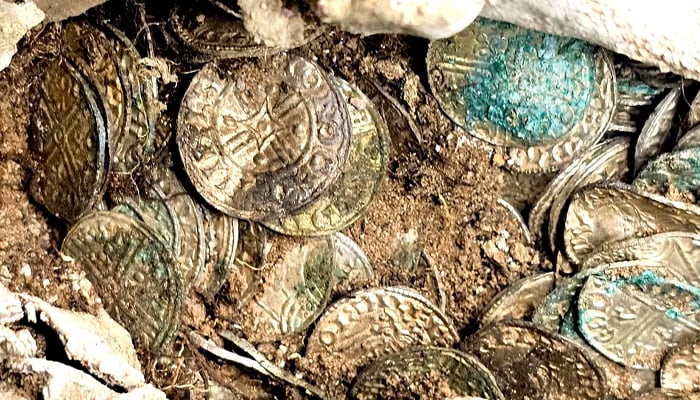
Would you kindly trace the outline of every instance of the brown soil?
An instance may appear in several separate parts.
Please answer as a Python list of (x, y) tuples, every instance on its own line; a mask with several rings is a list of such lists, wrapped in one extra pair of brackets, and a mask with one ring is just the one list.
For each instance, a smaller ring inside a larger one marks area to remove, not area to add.
[[(424, 63), (427, 41), (395, 36), (358, 37), (331, 30), (299, 51), (330, 72), (357, 84), (380, 105), (393, 137), (387, 180), (365, 216), (346, 232), (365, 250), (376, 272), (376, 281), (347, 281), (334, 289), (331, 301), (362, 287), (382, 285), (402, 285), (414, 288), (444, 307), (462, 336), (474, 331), (479, 313), (491, 298), (509, 283), (537, 270), (544, 259), (534, 249), (524, 246), (517, 222), (496, 202), (507, 180), (499, 167), (504, 163), (503, 155), (471, 139), (447, 120), (428, 90)], [(50, 25), (37, 28), (22, 42), (11, 66), (0, 74), (0, 268), (0, 281), (11, 289), (36, 295), (62, 307), (93, 312), (95, 293), (77, 284), (84, 275), (79, 265), (62, 258), (58, 250), (67, 226), (49, 217), (26, 194), (33, 167), (28, 142), (28, 125), (32, 109), (30, 93), (44, 60), (58, 54), (57, 26)], [(278, 387), (261, 377), (195, 354), (183, 338), (173, 353), (164, 358), (144, 351), (142, 358), (148, 377), (173, 398), (202, 398), (208, 378), (220, 382), (247, 398), (264, 398), (272, 393), (300, 396), (294, 389)], [(305, 357), (302, 335), (258, 347), (273, 362), (318, 385), (336, 397), (343, 397), (355, 373), (341, 375), (342, 366), (321, 369)], [(162, 137), (168, 138), (182, 94), (198, 66), (171, 54), (158, 30), (164, 16), (162, 11), (148, 10), (155, 15), (148, 17), (156, 42), (156, 55), (167, 56), (179, 82), (161, 87), (161, 99), (168, 106), (161, 129)], [(231, 326), (221, 306), (235, 304), (240, 293), (227, 284), (219, 297), (209, 302), (194, 295), (189, 298), (182, 325), (214, 337), (217, 330)], [(121, 13), (123, 5), (112, 3), (90, 14), (95, 17), (124, 14), (125, 18), (114, 20), (133, 40), (143, 25), (133, 12)], [(443, 398), (442, 383), (428, 379), (418, 398)], [(127, 182), (121, 179), (124, 192), (134, 191), (134, 182), (140, 182), (137, 174)], [(405, 253), (419, 261), (407, 267)], [(159, 161), (168, 152), (157, 152), (152, 164)], [(142, 54), (146, 53), (142, 40), (138, 41)], [(110, 193), (112, 200), (124, 193)], [(231, 277), (231, 284), (243, 277)]]

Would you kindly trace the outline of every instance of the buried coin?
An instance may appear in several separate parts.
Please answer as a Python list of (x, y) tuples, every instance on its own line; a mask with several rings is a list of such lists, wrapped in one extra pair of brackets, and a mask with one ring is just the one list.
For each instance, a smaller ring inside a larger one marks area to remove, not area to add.
[(194, 283), (194, 287), (197, 292), (210, 299), (218, 293), (228, 278), (230, 271), (235, 268), (234, 264), (239, 237), (238, 220), (222, 213), (204, 208), (202, 209), (204, 218), (204, 229), (206, 241), (206, 258), (201, 270)]
[(532, 316), (536, 308), (554, 288), (555, 276), (556, 275), (552, 272), (535, 275), (521, 279), (512, 284), (495, 296), (485, 308), (480, 321), (480, 325), (483, 326), (496, 322), (510, 319), (523, 320)]
[(254, 64), (242, 64), (225, 72), (213, 64), (207, 64), (193, 79), (182, 102), (178, 118), (177, 143), (185, 170), (192, 183), (205, 200), (216, 208), (230, 215), (245, 219), (263, 220), (294, 212), (316, 200), (338, 178), (347, 159), (350, 141), (350, 123), (345, 104), (325, 73), (316, 65), (298, 56), (279, 55)]
[(671, 134), (674, 119), (680, 98), (681, 94), (681, 88), (676, 88), (671, 90), (657, 106), (648, 119), (642, 129), (637, 139), (634, 157), (634, 172), (638, 171), (652, 158), (658, 154), (661, 149), (668, 141)]
[(31, 195), (53, 215), (71, 221), (75, 220), (90, 210), (100, 199), (107, 173), (105, 164), (107, 151), (105, 124), (96, 102), (95, 95), (86, 82), (74, 68), (66, 60), (58, 58), (52, 61), (47, 67), (38, 85), (37, 105), (32, 117), (32, 148), (39, 161), (38, 168), (33, 175), (30, 190)]
[(106, 309), (112, 317), (128, 330), (137, 343), (154, 350), (161, 348), (173, 339), (179, 326), (185, 293), (176, 263), (165, 243), (161, 242), (147, 226), (128, 216), (111, 212), (96, 212), (81, 219), (68, 233), (60, 250), (80, 263), (104, 303)]
[(332, 276), (335, 268), (334, 257), (335, 250), (330, 238), (310, 238), (299, 240), (276, 235), (272, 240), (272, 249), (264, 262), (260, 286), (250, 300), (241, 305), (242, 320), (240, 324), (248, 340), (257, 343), (277, 340), (289, 334), (299, 332), (309, 326), (322, 311), (330, 295)]
[(638, 174), (632, 183), (635, 187), (645, 190), (662, 191), (670, 186), (680, 190), (688, 192), (695, 192), (700, 186), (700, 147), (694, 147), (662, 154), (658, 157), (650, 161)]
[(431, 88), (444, 112), (456, 123), (478, 138), (497, 146), (509, 148), (509, 167), (527, 172), (553, 171), (566, 164), (580, 152), (597, 141), (604, 133), (614, 114), (617, 95), (612, 61), (606, 52), (580, 40), (537, 32), (506, 23), (481, 18), (452, 38), (435, 41), (430, 44), (427, 60)]
[(374, 277), (374, 272), (366, 255), (357, 243), (347, 236), (339, 232), (332, 235), (335, 251), (335, 261), (336, 267), (334, 275), (334, 281), (339, 282), (348, 279), (369, 279)]
[(677, 390), (685, 392), (700, 392), (700, 342), (697, 338), (690, 343), (680, 346), (670, 351), (663, 359), (660, 376), (661, 387), (666, 389)]
[(123, 214), (140, 221), (150, 228), (167, 246), (175, 254), (179, 254), (181, 245), (179, 221), (175, 214), (174, 210), (162, 200), (140, 199), (125, 198), (122, 203), (114, 207), (111, 211)]
[(668, 350), (692, 338), (700, 332), (700, 312), (700, 290), (686, 283), (668, 280), (648, 270), (638, 274), (611, 276), (601, 275), (591, 275), (582, 288), (578, 300), (578, 329), (589, 344), (611, 360), (632, 368), (659, 370), (661, 366), (661, 360)]
[(678, 140), (673, 150), (680, 150), (692, 148), (696, 147), (700, 147), (700, 124), (684, 133)]
[(398, 389), (389, 386), (390, 382), (400, 379), (409, 382), (413, 385), (420, 385), (422, 380), (429, 376), (433, 378), (436, 373), (443, 380), (455, 396), (478, 396), (485, 399), (496, 400), (506, 400), (501, 392), (492, 373), (477, 359), (470, 355), (453, 349), (433, 347), (418, 347), (386, 356), (372, 363), (356, 377), (350, 391), (351, 398), (361, 400), (378, 399), (385, 398), (391, 391)]
[(700, 227), (700, 208), (683, 202), (672, 201), (660, 196), (639, 191), (628, 185), (612, 183), (587, 188), (575, 194), (569, 205), (564, 228), (564, 249), (569, 260), (576, 264), (580, 264), (600, 247), (606, 243), (672, 231), (697, 231)]
[(528, 323), (516, 321), (504, 321), (489, 326), (468, 337), (461, 345), (463, 350), (475, 355), (494, 375), (499, 386), (507, 399), (605, 399), (605, 379), (603, 373), (589, 358), (586, 352), (578, 345), (560, 336), (540, 329)]
[(413, 346), (428, 345), (443, 347), (451, 347), (459, 338), (450, 320), (434, 305), (421, 295), (412, 289), (395, 287), (382, 287), (363, 290), (357, 292), (332, 304), (319, 319), (307, 341), (306, 354), (323, 362), (331, 361), (351, 371), (385, 355), (395, 353)]
[(581, 266), (581, 270), (586, 270), (604, 264), (625, 261), (643, 260), (663, 266), (674, 279), (684, 281), (694, 286), (700, 287), (700, 234), (687, 232), (669, 232), (641, 238), (630, 239), (606, 244), (600, 247), (598, 251), (587, 258)]
[(388, 129), (383, 119), (372, 103), (358, 88), (339, 78), (331, 77), (332, 82), (338, 87), (343, 98), (347, 105), (352, 126), (350, 154), (341, 176), (321, 197), (300, 211), (262, 222), (269, 228), (287, 235), (298, 236), (327, 234), (341, 230), (352, 224), (364, 214), (378, 190), (385, 172), (388, 152)]
[(700, 400), (700, 393), (690, 393), (660, 388), (657, 388), (641, 395), (635, 398), (638, 400)]

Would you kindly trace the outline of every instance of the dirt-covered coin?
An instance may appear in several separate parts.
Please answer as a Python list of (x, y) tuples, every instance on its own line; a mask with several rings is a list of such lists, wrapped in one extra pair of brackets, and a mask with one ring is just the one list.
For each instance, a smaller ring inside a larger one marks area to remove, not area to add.
[(628, 274), (616, 276), (609, 276), (602, 274), (590, 276), (582, 288), (578, 298), (578, 326), (581, 333), (590, 345), (609, 358), (614, 361), (633, 368), (659, 370), (661, 366), (661, 360), (668, 350), (692, 338), (700, 332), (700, 319), (698, 311), (700, 307), (700, 290), (686, 283), (669, 280), (658, 275), (651, 271), (645, 271), (639, 274)]
[(360, 291), (331, 305), (317, 322), (308, 340), (306, 352), (308, 356), (324, 362), (331, 362), (347, 371), (352, 371), (384, 355), (394, 353), (412, 346), (427, 345), (450, 347), (458, 340), (458, 335), (449, 318), (424, 297), (412, 289), (393, 287), (380, 287)]
[(637, 397), (637, 400), (700, 400), (700, 394), (696, 393), (690, 393), (666, 389), (658, 388), (645, 393)]
[(436, 374), (444, 381), (454, 395), (459, 396), (477, 396), (484, 399), (497, 400), (505, 399), (499, 388), (493, 375), (479, 360), (468, 354), (452, 349), (433, 347), (419, 347), (383, 357), (364, 369), (355, 379), (350, 392), (351, 397), (358, 400), (381, 399), (390, 398), (397, 389), (408, 392), (409, 388), (396, 388), (390, 386), (390, 382), (400, 380), (410, 382), (412, 386), (419, 386), (429, 376), (434, 379)]
[(157, 350), (173, 339), (179, 326), (185, 294), (182, 280), (176, 265), (176, 261), (167, 245), (157, 238), (153, 231), (142, 223), (123, 214), (110, 212), (96, 212), (81, 219), (68, 233), (63, 243), (62, 252), (80, 263), (101, 298), (109, 314), (130, 332), (135, 341), (146, 347)]
[(348, 279), (369, 279), (374, 277), (374, 271), (366, 255), (359, 245), (350, 238), (339, 232), (332, 235), (332, 238), (335, 249), (335, 262), (336, 266), (334, 274), (334, 279), (338, 282)]
[(700, 392), (700, 342), (696, 339), (690, 343), (680, 346), (670, 352), (664, 357), (660, 374), (661, 387), (668, 389), (686, 392)]
[(533, 172), (556, 170), (573, 159), (578, 153), (594, 143), (603, 135), (614, 114), (617, 95), (612, 61), (607, 53), (583, 41), (537, 32), (506, 23), (478, 18), (472, 25), (452, 38), (431, 42), (427, 60), (431, 88), (442, 108), (453, 121), (475, 136), (494, 145), (507, 147), (509, 151), (508, 165), (517, 170)]
[(658, 192), (662, 192), (671, 185), (678, 190), (689, 192), (695, 192), (700, 186), (700, 147), (693, 147), (662, 154), (652, 160), (640, 171), (633, 181), (633, 185), (643, 190), (650, 190)]
[(560, 336), (543, 330), (525, 322), (508, 321), (491, 325), (468, 337), (462, 345), (462, 349), (478, 357), (488, 369), (492, 371), (501, 390), (508, 399), (604, 399), (606, 394), (604, 374), (589, 358), (584, 350), (576, 344)]
[(349, 158), (339, 179), (316, 201), (298, 212), (263, 222), (266, 226), (283, 234), (296, 236), (329, 234), (343, 229), (352, 224), (364, 214), (378, 190), (386, 169), (388, 150), (388, 129), (382, 117), (369, 99), (357, 87), (339, 78), (331, 77), (332, 81), (338, 88), (347, 105), (352, 126), (352, 133)]
[(99, 201), (107, 174), (106, 162), (107, 150), (105, 122), (98, 107), (94, 93), (76, 69), (65, 60), (59, 58), (50, 62), (37, 85), (37, 104), (32, 119), (32, 147), (35, 157), (39, 162), (32, 179), (30, 191), (35, 200), (44, 206), (52, 215), (71, 221), (76, 219), (87, 212)]
[(178, 118), (177, 143), (184, 167), (190, 180), (204, 199), (216, 208), (230, 215), (246, 219), (263, 220), (294, 212), (316, 200), (337, 180), (346, 162), (349, 150), (351, 128), (345, 104), (325, 73), (315, 64), (301, 57), (289, 55), (279, 55), (254, 63), (242, 63), (230, 68), (223, 69), (214, 64), (207, 64), (193, 79), (182, 102)]
[(495, 296), (485, 308), (481, 318), (481, 325), (483, 326), (496, 322), (510, 319), (523, 320), (532, 316), (537, 306), (541, 304), (554, 287), (555, 279), (555, 274), (552, 272), (533, 275), (515, 282)]
[(219, 292), (226, 281), (231, 270), (235, 268), (235, 260), (239, 237), (238, 220), (225, 214), (204, 208), (203, 212), (206, 243), (206, 256), (204, 264), (194, 283), (194, 287), (197, 292), (210, 299)]
[(605, 243), (675, 231), (685, 231), (692, 232), (700, 229), (700, 208), (691, 204), (669, 200), (663, 197), (639, 191), (628, 185), (612, 183), (587, 188), (575, 194), (572, 199), (567, 211), (563, 234), (565, 251), (568, 259), (578, 265)]

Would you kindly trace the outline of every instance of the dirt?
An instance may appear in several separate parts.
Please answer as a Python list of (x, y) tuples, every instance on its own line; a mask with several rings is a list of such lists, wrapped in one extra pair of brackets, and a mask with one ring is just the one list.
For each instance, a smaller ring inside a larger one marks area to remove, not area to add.
[[(539, 269), (545, 260), (535, 249), (525, 245), (517, 220), (496, 203), (508, 180), (502, 169), (505, 156), (475, 141), (447, 120), (428, 90), (425, 69), (426, 41), (398, 36), (359, 37), (331, 30), (298, 51), (319, 63), (324, 69), (356, 84), (378, 104), (390, 127), (392, 144), (387, 178), (365, 216), (346, 231), (368, 255), (376, 274), (376, 280), (347, 281), (334, 289), (330, 302), (361, 288), (380, 285), (410, 286), (443, 307), (463, 337), (476, 330), (479, 313), (492, 297), (508, 284)], [(64, 308), (94, 312), (97, 295), (80, 283), (85, 276), (79, 265), (61, 256), (59, 249), (67, 225), (48, 216), (27, 194), (27, 186), (34, 168), (28, 143), (28, 128), (32, 107), (29, 99), (43, 61), (58, 53), (57, 26), (49, 25), (36, 28), (23, 42), (10, 67), (0, 73), (0, 267), (0, 281), (13, 290), (30, 293)], [(174, 398), (202, 398), (211, 378), (247, 398), (265, 398), (271, 394), (301, 396), (297, 391), (274, 384), (268, 379), (197, 354), (189, 346), (183, 334), (169, 355), (140, 353), (148, 378)], [(341, 398), (355, 373), (339, 375), (340, 368), (319, 369), (317, 364), (305, 362), (303, 335), (298, 335), (276, 343), (259, 346), (259, 350), (276, 363)], [(188, 300), (183, 325), (214, 337), (217, 331), (230, 325), (225, 315), (239, 299), (238, 279), (250, 283), (251, 275), (232, 276), (220, 295), (210, 302), (193, 294)], [(169, 138), (180, 99), (198, 65), (172, 56), (161, 32), (163, 11), (147, 10), (155, 14), (146, 18), (154, 35), (156, 55), (168, 56), (171, 71), (179, 76), (179, 82), (161, 87), (161, 99), (168, 106), (160, 128), (162, 138)], [(94, 18), (123, 14), (124, 18), (113, 20), (133, 39), (139, 34), (138, 49), (145, 55), (141, 21), (136, 12), (121, 12), (123, 5), (112, 2), (90, 14)], [(429, 379), (407, 398), (435, 398), (443, 396), (444, 383)], [(121, 179), (124, 193), (133, 191), (139, 174), (130, 180)], [(404, 387), (399, 376), (395, 388)], [(110, 198), (119, 198), (119, 189)]]

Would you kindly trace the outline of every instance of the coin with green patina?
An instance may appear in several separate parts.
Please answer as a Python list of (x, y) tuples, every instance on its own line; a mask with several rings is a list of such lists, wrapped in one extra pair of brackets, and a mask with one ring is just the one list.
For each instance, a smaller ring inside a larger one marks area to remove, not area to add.
[(582, 288), (578, 298), (578, 326), (579, 330), (588, 343), (611, 360), (633, 368), (659, 370), (661, 366), (661, 360), (668, 350), (691, 339), (700, 333), (700, 289), (683, 282), (670, 280), (651, 271), (645, 271), (638, 274), (628, 274), (612, 276), (601, 274), (591, 275)]
[(306, 328), (315, 320), (322, 311), (329, 298), (335, 264), (334, 257), (335, 250), (331, 239), (327, 237), (311, 238), (300, 240), (282, 236), (275, 236), (270, 239), (271, 249), (262, 266), (261, 278), (252, 297), (241, 305), (241, 319), (239, 323), (248, 340), (256, 343), (273, 341)]
[(182, 281), (172, 252), (146, 225), (123, 214), (110, 212), (95, 212), (81, 219), (72, 227), (64, 240), (61, 251), (79, 262), (101, 298), (106, 309), (111, 316), (129, 331), (136, 342), (152, 349), (159, 349), (172, 340), (178, 330), (185, 294)]
[(378, 190), (386, 169), (388, 149), (388, 129), (383, 119), (371, 101), (355, 86), (340, 78), (332, 77), (332, 82), (338, 87), (343, 98), (347, 105), (352, 126), (350, 154), (341, 176), (319, 199), (298, 212), (263, 222), (267, 227), (287, 235), (298, 236), (327, 234), (341, 230), (352, 224), (364, 214)]
[(161, 200), (132, 198), (125, 198), (123, 202), (112, 208), (111, 211), (121, 213), (130, 217), (138, 220), (150, 228), (173, 252), (173, 254), (179, 254), (181, 245), (179, 221), (173, 209), (165, 202)]
[(495, 145), (509, 148), (508, 166), (521, 171), (549, 171), (557, 169), (574, 158), (576, 154), (596, 142), (605, 132), (614, 114), (617, 95), (612, 62), (606, 52), (580, 40), (552, 35), (530, 30), (506, 23), (480, 18), (466, 29), (452, 38), (435, 41), (430, 44), (427, 61), (431, 88), (442, 109), (456, 123), (478, 138)]
[(392, 387), (390, 382), (405, 381), (419, 387), (425, 378), (439, 376), (455, 396), (478, 396), (485, 399), (496, 400), (506, 400), (501, 392), (492, 373), (477, 359), (471, 355), (453, 349), (434, 347), (418, 347), (386, 356), (374, 362), (362, 371), (355, 379), (350, 391), (351, 398), (360, 400), (379, 399), (386, 398), (397, 387)]
[(532, 316), (537, 306), (541, 304), (554, 287), (555, 276), (553, 272), (538, 274), (516, 281), (493, 298), (485, 308), (481, 317), (481, 325), (483, 326), (496, 322), (509, 319), (524, 320)]
[(235, 268), (234, 264), (239, 237), (238, 220), (222, 213), (207, 209), (203, 209), (204, 221), (204, 229), (206, 240), (206, 259), (202, 269), (194, 282), (194, 289), (207, 298), (211, 298), (218, 293), (228, 278), (229, 272)]
[(662, 154), (648, 163), (638, 174), (633, 181), (634, 186), (644, 190), (662, 191), (671, 186), (679, 190), (689, 192), (695, 192), (700, 186), (700, 147), (694, 147)]
[(68, 61), (58, 58), (49, 63), (36, 86), (36, 106), (31, 121), (32, 131), (31, 144), (39, 166), (34, 172), (30, 187), (31, 196), (54, 216), (71, 221), (76, 219), (88, 212), (100, 199), (107, 172), (105, 163), (107, 152), (105, 123), (97, 104), (95, 94), (81, 75)]
[(316, 324), (312, 333), (308, 338), (306, 352), (307, 356), (324, 363), (328, 362), (344, 366), (349, 371), (364, 366), (382, 356), (418, 345), (429, 345), (443, 347), (451, 347), (458, 339), (458, 335), (449, 318), (426, 298), (414, 290), (400, 287), (379, 287), (356, 292), (349, 297), (339, 300), (328, 308)]
[(357, 243), (347, 236), (339, 232), (332, 235), (332, 238), (335, 249), (335, 264), (336, 264), (334, 276), (336, 283), (348, 279), (369, 279), (375, 276), (369, 260), (364, 252)]
[(254, 63), (242, 63), (230, 68), (221, 68), (215, 64), (207, 64), (192, 80), (180, 108), (177, 126), (177, 144), (187, 175), (201, 196), (214, 207), (230, 215), (244, 219), (265, 220), (294, 212), (318, 199), (339, 177), (348, 157), (350, 141), (350, 122), (344, 101), (325, 73), (315, 64), (301, 57), (289, 55), (279, 55)]
[(516, 321), (504, 321), (489, 326), (466, 338), (461, 347), (465, 351), (474, 355), (494, 374), (497, 383), (504, 395), (509, 399), (604, 399), (606, 394), (604, 373), (591, 361), (585, 350), (575, 343), (555, 334), (548, 332), (528, 323)]

